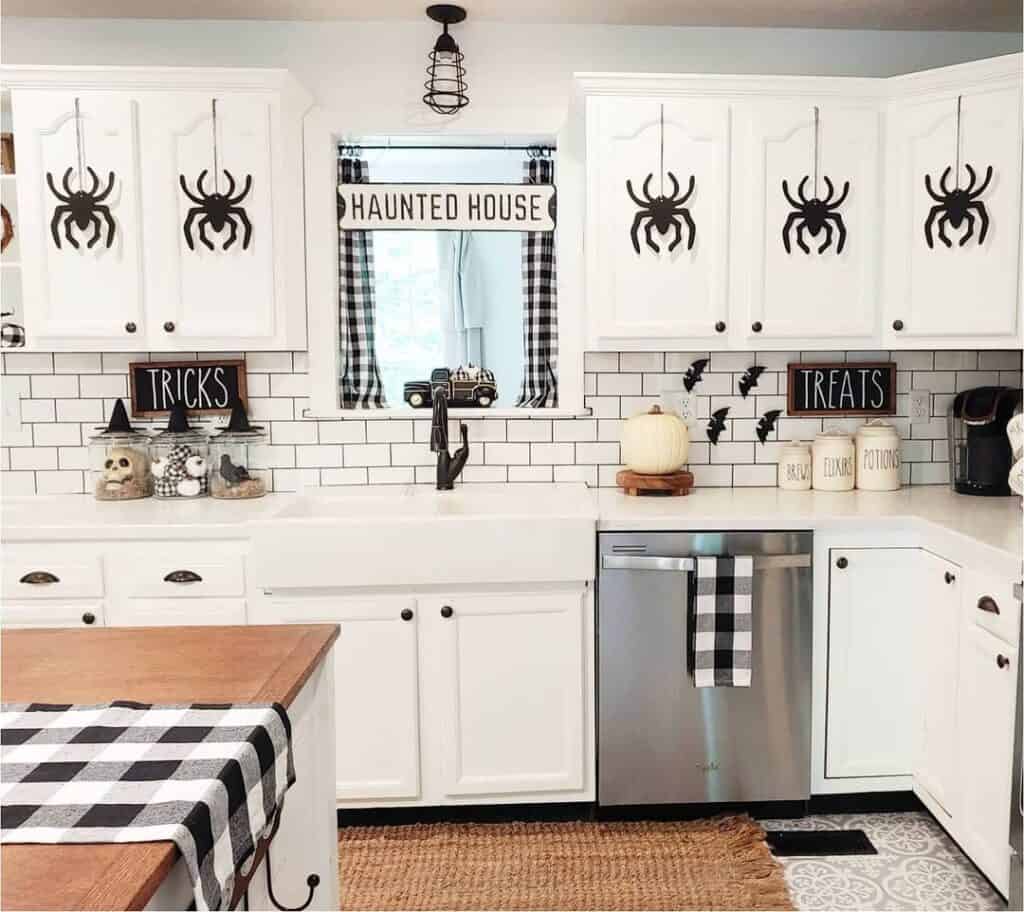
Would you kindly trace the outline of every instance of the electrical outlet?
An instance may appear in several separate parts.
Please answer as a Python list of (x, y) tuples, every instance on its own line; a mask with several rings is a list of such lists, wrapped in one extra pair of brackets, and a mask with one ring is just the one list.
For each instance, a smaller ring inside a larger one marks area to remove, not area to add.
[(930, 392), (926, 390), (911, 390), (909, 397), (909, 407), (911, 423), (927, 423), (931, 421), (932, 415), (932, 397)]

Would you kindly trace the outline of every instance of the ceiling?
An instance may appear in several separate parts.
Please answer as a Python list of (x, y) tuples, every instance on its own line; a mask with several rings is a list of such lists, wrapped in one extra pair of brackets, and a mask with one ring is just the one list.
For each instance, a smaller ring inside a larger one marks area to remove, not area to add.
[[(471, 21), (564, 24), (605, 24), (651, 26), (719, 26), (988, 31), (1020, 31), (1022, 27), (1022, 0), (514, 0), (464, 0)], [(148, 18), (188, 19), (353, 20), (423, 20), (426, 0), (376, 0), (371, 4), (349, 0), (88, 0), (3, 0), (5, 16)]]

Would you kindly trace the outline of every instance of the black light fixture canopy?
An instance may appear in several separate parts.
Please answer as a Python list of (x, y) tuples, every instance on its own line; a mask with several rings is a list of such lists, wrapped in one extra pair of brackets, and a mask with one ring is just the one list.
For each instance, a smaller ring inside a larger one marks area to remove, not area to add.
[(430, 54), (423, 100), (426, 105), (439, 114), (453, 115), (469, 103), (463, 63), (464, 56), (455, 40), (448, 31), (450, 25), (462, 22), (466, 17), (466, 9), (452, 4), (435, 4), (426, 8), (428, 18), (443, 25), (443, 32), (437, 39)]

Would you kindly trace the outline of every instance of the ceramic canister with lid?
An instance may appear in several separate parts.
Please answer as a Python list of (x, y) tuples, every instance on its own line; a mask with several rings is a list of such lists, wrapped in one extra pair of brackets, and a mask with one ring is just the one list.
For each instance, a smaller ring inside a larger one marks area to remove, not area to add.
[(177, 402), (171, 409), (167, 428), (154, 438), (152, 469), (155, 478), (154, 493), (157, 498), (193, 498), (206, 496), (208, 492), (208, 446), (206, 433), (189, 426), (184, 405)]
[(838, 431), (827, 431), (817, 435), (813, 444), (813, 456), (812, 483), (815, 490), (832, 491), (847, 491), (854, 489), (855, 479), (855, 447), (852, 439), (848, 434)]
[(102, 432), (89, 438), (89, 462), (94, 494), (97, 500), (106, 501), (139, 499), (151, 496), (153, 492), (153, 478), (150, 465), (150, 440), (148, 436), (134, 429), (130, 424), (123, 400), (117, 399), (108, 424)]
[(785, 490), (804, 491), (811, 489), (812, 469), (812, 457), (810, 444), (797, 440), (783, 446), (780, 452), (778, 467), (778, 488)]
[(900, 489), (900, 438), (894, 426), (876, 419), (866, 423), (856, 433), (856, 488), (864, 490), (887, 491)]

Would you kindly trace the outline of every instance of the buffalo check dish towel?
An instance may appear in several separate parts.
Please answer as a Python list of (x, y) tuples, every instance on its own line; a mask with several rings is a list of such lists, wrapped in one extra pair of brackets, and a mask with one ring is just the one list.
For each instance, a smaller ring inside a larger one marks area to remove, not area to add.
[(196, 909), (225, 909), (232, 899), (236, 871), (253, 852), (260, 838), (269, 835), (294, 776), (290, 721), (280, 705), (152, 705), (119, 701), (101, 705), (0, 704), (0, 843), (126, 843), (173, 840), (184, 857), (194, 888)]
[(749, 687), (751, 683), (753, 558), (749, 556), (731, 557), (696, 557), (696, 585), (694, 622), (694, 682), (696, 687)]

